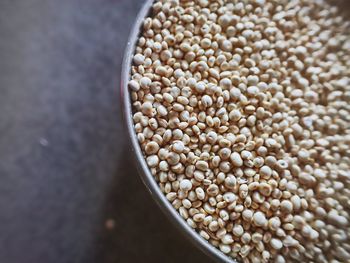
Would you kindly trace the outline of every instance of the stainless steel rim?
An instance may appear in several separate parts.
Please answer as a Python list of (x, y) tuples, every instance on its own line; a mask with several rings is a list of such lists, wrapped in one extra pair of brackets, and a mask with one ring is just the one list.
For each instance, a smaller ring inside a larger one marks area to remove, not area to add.
[(173, 222), (180, 232), (184, 234), (187, 238), (206, 254), (213, 258), (216, 262), (223, 262), (234, 263), (237, 262), (214, 247), (202, 238), (195, 230), (190, 227), (172, 206), (160, 190), (149, 169), (144, 158), (139, 145), (134, 128), (132, 117), (132, 109), (131, 100), (128, 88), (128, 83), (130, 76), (130, 71), (132, 63), (132, 58), (144, 18), (149, 14), (152, 6), (153, 0), (147, 0), (140, 11), (130, 35), (127, 45), (122, 66), (121, 87), (121, 92), (123, 113), (131, 144), (133, 154), (138, 164), (138, 170), (142, 180), (150, 192), (153, 198), (172, 222)]

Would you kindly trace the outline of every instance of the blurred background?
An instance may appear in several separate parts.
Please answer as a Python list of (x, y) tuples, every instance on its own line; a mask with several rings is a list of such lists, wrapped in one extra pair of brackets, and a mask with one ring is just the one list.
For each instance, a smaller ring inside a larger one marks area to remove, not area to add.
[(0, 263), (48, 263), (177, 262), (212, 262), (179, 233), (162, 213), (149, 194), (137, 174), (132, 156), (128, 150), (127, 134), (122, 121), (119, 88), (122, 59), (128, 35), (136, 16), (144, 1), (140, 0), (1, 0), (0, 5), (0, 247)]

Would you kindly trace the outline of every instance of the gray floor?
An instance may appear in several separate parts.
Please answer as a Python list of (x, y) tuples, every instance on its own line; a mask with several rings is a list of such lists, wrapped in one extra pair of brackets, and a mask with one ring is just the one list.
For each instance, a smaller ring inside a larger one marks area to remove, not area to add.
[[(0, 7), (0, 251), (0, 263), (71, 263), (149, 262), (212, 262), (175, 230), (155, 204), (139, 179), (129, 152), (120, 112), (119, 89), (121, 62), (128, 33), (143, 1), (136, 0), (1, 0)], [(107, 230), (105, 223), (108, 218), (115, 222)]]

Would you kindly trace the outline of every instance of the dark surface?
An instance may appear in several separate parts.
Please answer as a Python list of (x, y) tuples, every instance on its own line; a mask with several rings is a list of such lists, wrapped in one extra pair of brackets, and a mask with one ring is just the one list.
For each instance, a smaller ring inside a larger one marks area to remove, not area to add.
[[(119, 93), (119, 83), (122, 57), (128, 34), (142, 1), (127, 0), (1, 0), (0, 5), (0, 212), (0, 263), (73, 263), (148, 262), (212, 262), (181, 235), (161, 212), (152, 199), (139, 178), (128, 147), (125, 130), (122, 124)], [(114, 220), (115, 227), (107, 230), (105, 223), (108, 218)]]

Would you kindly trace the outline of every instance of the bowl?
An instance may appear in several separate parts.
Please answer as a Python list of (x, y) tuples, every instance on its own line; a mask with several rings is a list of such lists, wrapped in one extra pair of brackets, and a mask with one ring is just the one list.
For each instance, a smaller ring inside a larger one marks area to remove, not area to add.
[(128, 82), (130, 78), (130, 74), (132, 63), (132, 59), (137, 42), (138, 39), (141, 32), (143, 20), (149, 15), (154, 1), (152, 0), (147, 0), (144, 4), (138, 15), (129, 37), (122, 66), (121, 85), (121, 93), (123, 113), (129, 137), (132, 153), (136, 160), (139, 174), (142, 180), (156, 202), (162, 210), (168, 217), (173, 224), (177, 227), (178, 231), (186, 237), (201, 250), (217, 262), (236, 262), (235, 260), (227, 256), (204, 239), (193, 229), (189, 226), (165, 197), (151, 173), (143, 156), (136, 134), (132, 117), (132, 106), (131, 99), (128, 87)]

